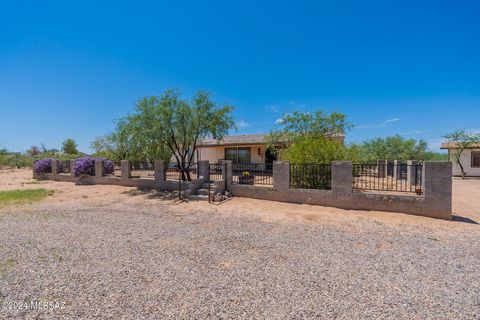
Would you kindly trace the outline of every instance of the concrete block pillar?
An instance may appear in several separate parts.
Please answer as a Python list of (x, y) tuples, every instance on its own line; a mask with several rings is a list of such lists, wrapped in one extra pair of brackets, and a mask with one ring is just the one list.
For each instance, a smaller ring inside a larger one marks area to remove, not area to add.
[(104, 175), (104, 167), (103, 160), (99, 159), (96, 159), (95, 162), (95, 177), (103, 177)]
[(413, 186), (417, 184), (415, 183), (418, 183), (417, 179), (416, 179), (419, 168), (418, 166), (417, 166), (419, 162), (414, 160), (411, 160), (407, 161), (407, 186)]
[(393, 163), (393, 169), (394, 167), (393, 174), (393, 179), (396, 180), (400, 178), (400, 166), (401, 162), (397, 160), (394, 160)]
[(33, 177), (34, 179), (38, 177), (38, 176), (35, 171), (35, 163), (39, 160), (34, 160), (32, 165), (32, 169)]
[(353, 175), (352, 162), (348, 161), (333, 161), (331, 165), (331, 188), (333, 193), (342, 194), (347, 194), (352, 193), (353, 187)]
[(154, 163), (154, 180), (157, 181), (165, 181), (166, 177), (165, 175), (166, 171), (166, 166), (164, 161), (162, 160), (156, 160)]
[(130, 164), (128, 160), (121, 160), (120, 164), (121, 170), (121, 179), (130, 179), (131, 177), (131, 168)]
[(52, 160), (52, 173), (55, 174), (59, 174), (60, 172), (60, 162), (61, 161), (53, 159), (55, 160)]
[(387, 174), (387, 161), (385, 160), (377, 160), (378, 176), (380, 178), (386, 178)]
[(227, 191), (231, 191), (231, 187), (233, 179), (233, 168), (232, 161), (230, 160), (224, 160), (221, 162), (225, 165), (223, 166), (222, 167), (222, 176), (226, 183), (225, 182), (225, 187)]
[(436, 217), (446, 219), (451, 219), (452, 209), (452, 163), (448, 161), (425, 161), (423, 167), (422, 179), (423, 189), (422, 187), (425, 200), (433, 204), (435, 208), (435, 212), (432, 212)]
[(290, 162), (288, 161), (275, 161), (273, 164), (273, 187), (275, 190), (282, 191), (288, 190), (290, 186)]
[(210, 179), (210, 174), (209, 161), (207, 160), (202, 160), (198, 162), (198, 179), (204, 179), (205, 181), (209, 181)]
[(77, 160), (73, 160), (71, 161), (70, 162), (70, 168), (69, 166), (70, 171), (70, 175), (73, 176), (74, 176), (74, 169), (75, 161)]

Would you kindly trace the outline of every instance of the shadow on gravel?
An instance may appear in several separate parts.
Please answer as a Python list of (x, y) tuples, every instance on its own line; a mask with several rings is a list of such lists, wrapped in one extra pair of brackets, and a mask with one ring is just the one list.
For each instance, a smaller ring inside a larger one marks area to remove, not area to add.
[(472, 224), (474, 224), (478, 225), (479, 223), (469, 218), (468, 218), (454, 214), (453, 216), (452, 214), (452, 221), (459, 222), (467, 223)]
[(132, 196), (143, 196), (147, 198), (148, 199), (169, 200), (178, 200), (178, 192), (160, 191), (152, 190), (148, 190), (136, 189), (138, 190), (133, 190), (122, 192), (122, 194), (124, 194)]

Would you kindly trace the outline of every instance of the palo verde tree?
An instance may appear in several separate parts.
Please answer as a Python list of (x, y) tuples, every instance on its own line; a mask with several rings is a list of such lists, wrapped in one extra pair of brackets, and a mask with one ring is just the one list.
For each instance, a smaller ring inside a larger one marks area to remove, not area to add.
[(73, 139), (69, 138), (62, 143), (62, 151), (66, 154), (71, 154), (69, 155), (78, 154), (77, 145), (75, 141)]
[(235, 127), (232, 115), (233, 107), (226, 105), (219, 105), (212, 100), (207, 92), (201, 91), (197, 92), (190, 101), (182, 99), (179, 92), (172, 90), (167, 90), (161, 96), (146, 97), (137, 102), (133, 115), (127, 117), (139, 135), (148, 139), (149, 143), (157, 143), (158, 149), (164, 152), (166, 148), (175, 158), (182, 176), (182, 180), (191, 180), (190, 171), (195, 152), (201, 139), (208, 137), (220, 140), (231, 129)]
[(461, 162), (461, 158), (462, 154), (466, 149), (471, 147), (475, 144), (480, 143), (480, 134), (468, 133), (463, 129), (459, 129), (451, 133), (445, 135), (444, 137), (447, 141), (449, 145), (450, 155), (450, 160), (455, 162), (461, 169), (462, 179), (464, 179), (466, 175), (465, 170)]

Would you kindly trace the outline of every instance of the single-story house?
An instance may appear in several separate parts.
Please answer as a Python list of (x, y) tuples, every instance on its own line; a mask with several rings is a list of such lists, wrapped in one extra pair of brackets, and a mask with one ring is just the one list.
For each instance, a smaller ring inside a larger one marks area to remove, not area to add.
[[(480, 143), (476, 143), (478, 144), (473, 144), (462, 152), (460, 161), (465, 171), (466, 176), (473, 177), (480, 177)], [(447, 149), (449, 152), (449, 159), (453, 161), (452, 154), (453, 151), (459, 148), (453, 143), (444, 143), (441, 145), (441, 149)], [(457, 163), (453, 162), (453, 176), (461, 176), (461, 169)]]
[[(231, 160), (235, 163), (268, 164), (272, 164), (277, 158), (276, 154), (265, 148), (265, 144), (268, 133), (260, 133), (258, 134), (246, 134), (225, 136), (222, 140), (218, 141), (216, 139), (208, 138), (202, 140), (199, 144), (195, 156), (195, 161), (203, 160), (207, 160), (211, 163), (217, 163), (221, 160)], [(333, 137), (343, 143), (344, 139), (344, 135), (336, 135)]]

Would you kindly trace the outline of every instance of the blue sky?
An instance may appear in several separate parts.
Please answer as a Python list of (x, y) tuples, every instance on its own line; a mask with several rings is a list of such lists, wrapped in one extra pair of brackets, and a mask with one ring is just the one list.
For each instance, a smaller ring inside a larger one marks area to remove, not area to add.
[(113, 120), (127, 114), (136, 100), (143, 96), (156, 95), (168, 88), (177, 88), (189, 97), (198, 89), (210, 90), (216, 101), (234, 105), (239, 133), (268, 132), (282, 113), (295, 110), (312, 111), (318, 109), (343, 112), (357, 126), (347, 134), (348, 142), (398, 133), (406, 137), (426, 139), (436, 151), (442, 135), (457, 128), (480, 131), (480, 1), (326, 1), (164, 1), (84, 1), (80, 2), (52, 1), (3, 1), (0, 5), (0, 147), (21, 151), (36, 143), (58, 148), (63, 140), (69, 137), (76, 139), (81, 149), (87, 151), (94, 137), (108, 133), (113, 127)]

